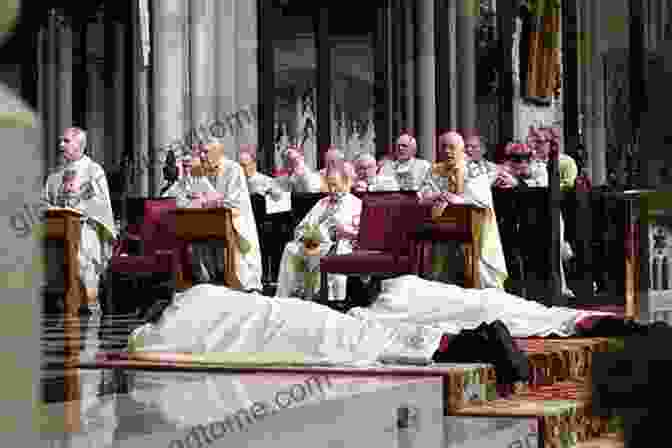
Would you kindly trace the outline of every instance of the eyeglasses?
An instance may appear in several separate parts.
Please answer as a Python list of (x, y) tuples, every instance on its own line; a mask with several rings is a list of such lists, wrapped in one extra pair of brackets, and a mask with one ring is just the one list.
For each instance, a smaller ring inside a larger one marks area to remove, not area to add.
[(521, 163), (525, 162), (529, 162), (531, 159), (531, 154), (510, 154), (507, 159), (511, 161), (512, 162)]

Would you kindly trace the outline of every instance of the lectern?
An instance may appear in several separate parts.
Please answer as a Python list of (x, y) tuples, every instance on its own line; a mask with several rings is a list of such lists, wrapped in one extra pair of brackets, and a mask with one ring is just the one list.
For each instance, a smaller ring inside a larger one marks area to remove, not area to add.
[[(224, 281), (225, 286), (235, 289), (242, 289), (242, 285), (236, 273), (236, 267), (239, 261), (239, 250), (237, 246), (238, 236), (234, 228), (231, 208), (185, 208), (174, 210), (175, 215), (176, 237), (188, 243), (199, 242), (210, 240), (221, 240), (225, 250)], [(178, 288), (182, 287), (187, 288), (191, 286), (185, 275), (178, 275), (182, 280), (183, 285), (178, 285)]]
[(78, 256), (81, 234), (81, 220), (82, 214), (78, 211), (74, 209), (64, 208), (54, 208), (46, 210), (46, 240), (53, 240), (62, 241), (64, 245), (64, 276), (65, 295), (64, 299), (66, 316), (76, 316), (80, 307), (83, 302), (83, 291), (79, 281), (79, 261)]

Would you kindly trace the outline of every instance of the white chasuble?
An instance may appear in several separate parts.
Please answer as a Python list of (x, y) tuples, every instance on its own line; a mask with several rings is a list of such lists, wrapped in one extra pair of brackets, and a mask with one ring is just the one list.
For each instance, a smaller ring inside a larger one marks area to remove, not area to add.
[[(503, 288), (504, 282), (508, 276), (504, 254), (496, 219), (489, 177), (486, 173), (473, 177), (469, 176), (469, 170), (465, 176), (464, 195), (465, 202), (488, 210), (481, 232), (481, 256), (479, 263), (481, 282), (481, 288)], [(455, 255), (454, 246), (449, 243), (433, 244), (432, 265), (432, 274), (435, 280), (453, 281), (452, 274), (463, 266)], [(421, 193), (448, 192), (448, 178), (435, 174), (430, 171), (421, 188)]]
[[(84, 154), (78, 161), (65, 163), (48, 177), (43, 193), (43, 200), (53, 207), (64, 207), (76, 209), (83, 213), (79, 254), (80, 278), (85, 288), (98, 288), (101, 273), (105, 270), (112, 254), (113, 242), (117, 237), (107, 180), (102, 167)], [(47, 281), (52, 285), (63, 285), (63, 265), (52, 260), (62, 260), (63, 255), (61, 246), (47, 246), (49, 257)], [(66, 186), (69, 178), (79, 185), (78, 193), (69, 192)]]
[[(313, 226), (319, 233), (320, 240), (319, 251), (319, 257), (329, 254), (347, 254), (353, 251), (353, 242), (348, 239), (336, 239), (336, 225), (350, 226), (354, 229), (358, 230), (363, 201), (349, 193), (336, 193), (320, 200), (302, 220), (295, 230), (294, 240), (287, 244), (282, 255), (276, 297), (295, 297), (302, 296), (305, 291), (306, 272), (312, 272), (314, 276), (319, 274), (319, 262), (313, 266), (305, 261), (310, 257), (305, 257), (303, 241), (307, 226)], [(347, 279), (345, 275), (330, 274), (327, 278), (330, 300), (344, 300), (346, 293), (345, 289)], [(307, 287), (317, 293), (319, 285), (313, 284)]]
[[(262, 266), (259, 239), (246, 179), (241, 166), (236, 162), (224, 158), (219, 163), (220, 167), (219, 174), (202, 178), (200, 182), (208, 181), (213, 187), (215, 191), (222, 194), (227, 208), (234, 208), (240, 210), (240, 216), (233, 219), (234, 229), (239, 238), (239, 263), (235, 266), (235, 271), (244, 289), (262, 289)], [(192, 261), (196, 270), (195, 275), (199, 281), (212, 282), (217, 275), (223, 274), (224, 268), (224, 250), (220, 240), (211, 242), (197, 243), (192, 244), (193, 257)]]

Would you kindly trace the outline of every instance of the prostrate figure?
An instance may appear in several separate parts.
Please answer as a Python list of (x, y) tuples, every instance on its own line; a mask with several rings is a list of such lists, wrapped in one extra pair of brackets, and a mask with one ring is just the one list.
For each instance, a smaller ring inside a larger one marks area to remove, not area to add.
[[(345, 162), (337, 166), (333, 166), (327, 173), (327, 177), (330, 195), (320, 200), (302, 220), (295, 230), (294, 240), (287, 244), (282, 256), (276, 297), (314, 297), (319, 291), (319, 257), (329, 254), (346, 254), (352, 252), (354, 241), (357, 237), (362, 204), (360, 199), (349, 193), (354, 173), (350, 165)], [(346, 297), (346, 275), (328, 275), (329, 299), (343, 301)]]
[(257, 169), (257, 155), (256, 146), (252, 145), (245, 145), (241, 147), (239, 154), (239, 162), (247, 179), (249, 194), (259, 194), (263, 195), (270, 194), (275, 198), (279, 197), (281, 190), (272, 177), (259, 173)]
[(387, 159), (383, 160), (379, 168), (379, 174), (385, 176), (392, 176), (396, 178), (401, 190), (408, 191), (418, 191), (423, 181), (426, 177), (431, 168), (430, 162), (415, 157), (417, 153), (417, 143), (415, 139), (407, 134), (402, 134), (398, 139), (396, 147), (394, 151)]
[[(191, 171), (201, 177), (198, 182), (209, 182), (213, 190), (209, 192), (199, 191), (192, 195), (190, 206), (207, 208), (224, 207), (232, 209), (233, 225), (239, 239), (237, 247), (239, 248), (238, 261), (235, 271), (244, 289), (262, 290), (261, 276), (262, 269), (259, 240), (246, 180), (241, 167), (238, 163), (225, 157), (223, 145), (219, 143), (212, 143), (201, 146), (199, 165)], [(212, 282), (223, 275), (224, 267), (224, 249), (219, 241), (193, 244), (194, 278), (200, 282)]]
[(302, 151), (296, 147), (291, 147), (283, 154), (288, 171), (288, 175), (277, 177), (276, 182), (280, 185), (283, 190), (299, 193), (316, 193), (321, 191), (321, 178), (319, 173), (313, 171), (306, 166), (304, 157)]
[[(486, 173), (472, 176), (467, 172), (464, 150), (464, 140), (457, 132), (449, 132), (439, 137), (439, 150), (445, 154), (445, 160), (433, 166), (422, 185), (419, 194), (421, 201), (435, 204), (433, 215), (439, 217), (450, 204), (460, 204), (469, 203), (488, 210), (483, 226), (480, 266), (481, 288), (501, 288), (508, 275), (494, 209), (490, 180)], [(455, 252), (452, 244), (433, 244), (433, 274), (436, 280), (451, 281), (451, 274), (460, 268), (460, 262), (452, 256)]]
[(354, 168), (357, 176), (353, 188), (354, 192), (379, 191), (396, 191), (400, 190), (398, 183), (395, 176), (385, 176), (377, 174), (378, 168), (377, 163), (373, 155), (366, 153), (361, 153), (355, 159), (354, 164)]
[[(92, 313), (100, 313), (100, 306), (97, 299), (101, 274), (103, 273), (112, 254), (113, 243), (117, 237), (107, 180), (103, 168), (85, 154), (87, 139), (85, 131), (75, 127), (64, 130), (59, 146), (63, 160), (61, 166), (48, 177), (43, 193), (43, 200), (53, 207), (65, 207), (77, 209), (84, 214), (79, 251), (80, 279), (85, 290), (88, 311)], [(48, 268), (50, 273), (49, 282), (63, 282), (62, 263), (51, 261)], [(62, 260), (62, 256), (56, 248), (48, 248), (53, 254), (50, 260)]]

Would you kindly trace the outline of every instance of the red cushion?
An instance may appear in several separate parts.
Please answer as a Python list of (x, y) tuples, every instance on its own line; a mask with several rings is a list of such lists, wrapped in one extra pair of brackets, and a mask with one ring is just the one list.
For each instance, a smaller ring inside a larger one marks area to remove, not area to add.
[(145, 201), (144, 210), (144, 218), (142, 226), (142, 235), (145, 249), (144, 254), (149, 256), (159, 250), (171, 250), (176, 248), (175, 217), (171, 212), (177, 208), (176, 199), (172, 198), (166, 199), (153, 199)]
[(160, 257), (153, 255), (149, 256), (116, 256), (111, 259), (109, 268), (112, 272), (119, 273), (129, 273), (127, 274), (140, 273), (169, 272), (173, 272), (174, 267), (172, 262), (172, 258)]
[(330, 256), (322, 257), (320, 261), (320, 270), (324, 272), (346, 274), (389, 273), (407, 274), (411, 273), (410, 258), (407, 256), (396, 256), (389, 252), (362, 250), (357, 250), (351, 254)]

